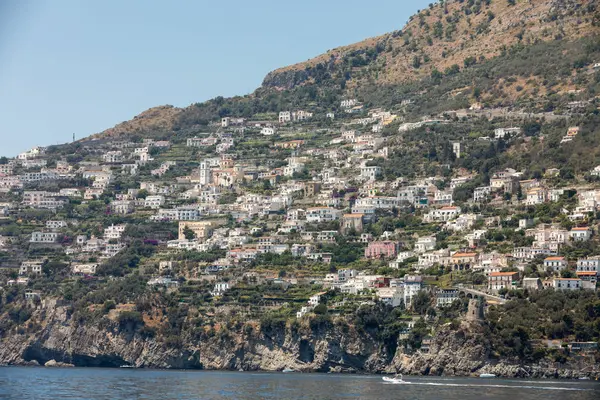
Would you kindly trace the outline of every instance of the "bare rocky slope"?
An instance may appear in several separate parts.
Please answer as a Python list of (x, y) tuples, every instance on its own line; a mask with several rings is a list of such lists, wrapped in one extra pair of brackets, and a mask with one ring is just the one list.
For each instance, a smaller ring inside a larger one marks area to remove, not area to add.
[(435, 336), (429, 352), (405, 353), (400, 347), (390, 355), (384, 346), (364, 332), (334, 322), (332, 326), (312, 329), (307, 326), (293, 327), (289, 325), (284, 329), (267, 335), (256, 330), (227, 331), (207, 339), (197, 339), (189, 335), (184, 336), (180, 346), (170, 346), (151, 338), (144, 337), (139, 333), (119, 329), (118, 325), (80, 325), (69, 314), (69, 308), (52, 301), (47, 301), (33, 313), (32, 319), (39, 327), (26, 333), (12, 334), (4, 339), (0, 348), (0, 364), (19, 365), (56, 365), (115, 367), (125, 364), (143, 368), (160, 368), (277, 371), (288, 367), (301, 371), (391, 373), (400, 372), (412, 375), (440, 375), (467, 376), (485, 372), (510, 377), (549, 377), (572, 378), (581, 376), (600, 377), (600, 366), (591, 362), (584, 366), (543, 362), (530, 365), (506, 360), (498, 361), (491, 356), (484, 322), (465, 322), (457, 329), (442, 327)]
[(585, 36), (597, 35), (600, 30), (600, 21), (596, 0), (520, 0), (512, 3), (506, 0), (477, 1), (451, 0), (436, 3), (412, 16), (404, 28), (384, 35), (334, 49), (309, 60), (272, 71), (265, 78), (263, 86), (287, 89), (324, 80), (346, 81), (346, 87), (350, 88), (370, 83), (385, 85), (417, 80), (430, 75), (433, 70), (443, 71), (454, 65), (459, 66), (498, 56), (514, 45), (528, 45), (541, 41), (572, 40)]

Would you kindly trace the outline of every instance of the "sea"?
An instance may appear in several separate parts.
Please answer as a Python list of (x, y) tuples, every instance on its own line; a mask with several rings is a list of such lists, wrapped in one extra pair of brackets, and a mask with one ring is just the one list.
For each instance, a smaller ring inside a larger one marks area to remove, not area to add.
[(514, 400), (526, 399), (561, 400), (600, 400), (600, 382), (581, 380), (555, 380), (456, 378), (436, 377), (403, 377), (407, 384), (384, 383), (381, 376), (370, 375), (294, 373), (186, 371), (129, 369), (14, 367), (0, 367), (0, 399), (112, 399), (318, 399), (428, 399), (463, 400), (501, 399)]

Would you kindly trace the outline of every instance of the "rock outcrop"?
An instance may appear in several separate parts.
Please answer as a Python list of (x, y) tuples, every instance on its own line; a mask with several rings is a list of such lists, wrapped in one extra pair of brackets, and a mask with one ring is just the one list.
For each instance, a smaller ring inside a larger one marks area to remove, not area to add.
[[(391, 350), (363, 330), (344, 324), (331, 324), (314, 328), (308, 325), (288, 324), (285, 328), (267, 335), (259, 330), (234, 332), (230, 331), (201, 340), (195, 340), (189, 333), (185, 333), (179, 345), (167, 345), (161, 338), (145, 337), (140, 332), (120, 331), (118, 324), (80, 324), (69, 317), (66, 307), (49, 304), (36, 311), (34, 316), (41, 327), (39, 331), (27, 333), (11, 333), (0, 340), (0, 364), (21, 365), (117, 367), (125, 364), (142, 368), (159, 368), (275, 371), (290, 368), (301, 371), (388, 373), (399, 372), (412, 375), (444, 375), (467, 376), (485, 372), (508, 377), (578, 377), (581, 373), (580, 366), (546, 364), (524, 365), (517, 362), (492, 358), (485, 324), (478, 321), (465, 322), (457, 330), (445, 325), (438, 331), (431, 344), (429, 352), (405, 352), (403, 345)], [(600, 377), (600, 366), (591, 363), (585, 374), (592, 377)]]

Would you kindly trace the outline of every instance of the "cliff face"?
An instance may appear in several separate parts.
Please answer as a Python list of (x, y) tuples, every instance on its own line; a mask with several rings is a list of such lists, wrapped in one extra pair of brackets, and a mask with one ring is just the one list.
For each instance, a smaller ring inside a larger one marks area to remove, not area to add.
[[(97, 326), (79, 326), (69, 315), (66, 307), (56, 306), (50, 302), (34, 312), (34, 320), (40, 323), (40, 329), (34, 333), (6, 335), (0, 342), (0, 364), (18, 365), (29, 364), (44, 364), (50, 360), (81, 366), (116, 367), (125, 364), (146, 368), (162, 368), (277, 371), (286, 368), (309, 372), (331, 372), (403, 373), (413, 375), (445, 375), (464, 376), (486, 372), (509, 377), (577, 377), (581, 375), (581, 366), (563, 365), (559, 368), (549, 364), (524, 365), (508, 361), (492, 361), (485, 326), (479, 323), (466, 323), (454, 330), (443, 326), (434, 338), (428, 353), (418, 352), (408, 354), (400, 347), (393, 353), (366, 333), (348, 325), (334, 324), (326, 328), (311, 329), (307, 326), (289, 326), (268, 336), (255, 330), (251, 332), (228, 332), (199, 342), (188, 335), (182, 338), (182, 346), (172, 347), (152, 338), (144, 338), (138, 333), (120, 332), (117, 325)], [(588, 364), (585, 374), (592, 377), (600, 377), (600, 365)]]

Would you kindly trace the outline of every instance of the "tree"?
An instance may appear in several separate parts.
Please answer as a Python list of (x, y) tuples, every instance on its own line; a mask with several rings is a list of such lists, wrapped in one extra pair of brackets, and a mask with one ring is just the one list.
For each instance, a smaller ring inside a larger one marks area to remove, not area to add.
[(465, 67), (469, 67), (475, 65), (476, 63), (477, 62), (475, 57), (474, 57), (471, 56), (464, 59), (464, 65)]
[(412, 301), (412, 307), (415, 312), (421, 315), (425, 314), (425, 313), (431, 304), (431, 296), (425, 291), (419, 291)]
[(416, 69), (420, 68), (421, 64), (421, 60), (420, 56), (416, 55), (415, 55), (413, 59), (412, 66)]
[(142, 189), (138, 192), (137, 197), (139, 199), (146, 199), (146, 198), (149, 194), (147, 190), (146, 189)]
[(188, 240), (193, 240), (197, 237), (196, 236), (195, 232), (186, 225), (183, 231), (184, 237)]
[(313, 310), (314, 313), (318, 315), (323, 315), (327, 313), (327, 306), (324, 304), (318, 304)]
[(561, 271), (561, 277), (564, 278), (574, 278), (574, 275), (572, 271), (565, 269)]

